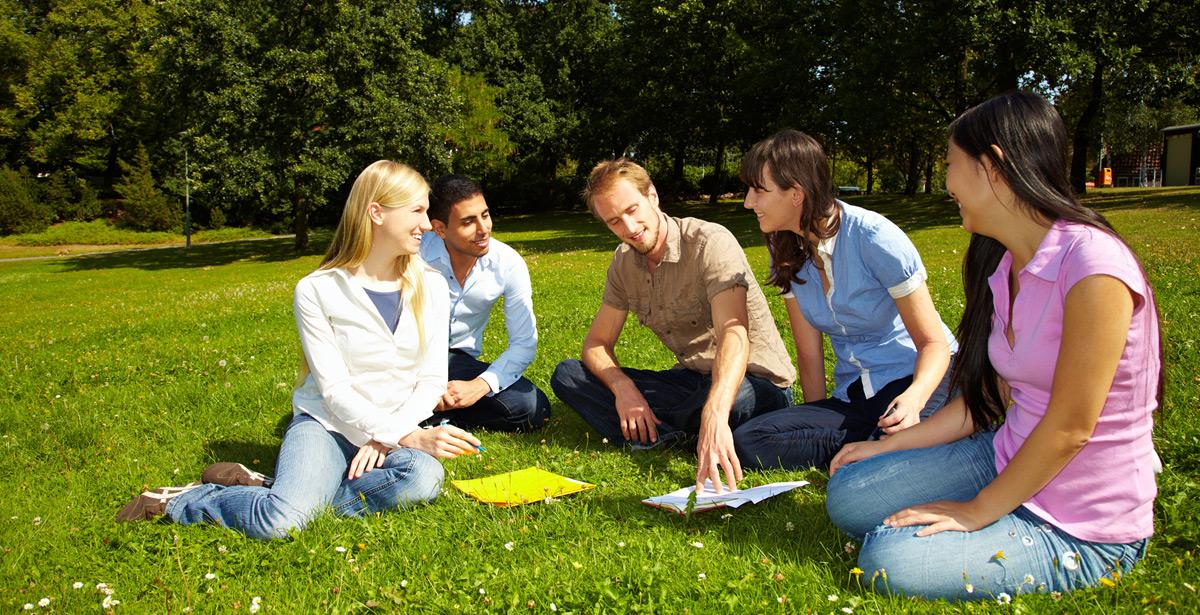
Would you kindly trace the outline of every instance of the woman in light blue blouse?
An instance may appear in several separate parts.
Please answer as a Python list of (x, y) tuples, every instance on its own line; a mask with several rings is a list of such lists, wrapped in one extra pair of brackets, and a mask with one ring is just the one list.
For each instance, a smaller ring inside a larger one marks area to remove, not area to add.
[[(749, 186), (744, 206), (754, 212), (766, 237), (772, 263), (770, 282), (782, 290), (797, 351), (797, 366), (805, 404), (760, 415), (733, 432), (737, 454), (745, 467), (825, 468), (843, 444), (898, 432), (917, 423), (945, 402), (948, 392), (948, 372), (955, 341), (936, 311), (925, 282), (927, 275), (915, 247), (898, 227), (879, 214), (834, 199), (828, 161), (819, 143), (804, 133), (787, 128), (754, 145), (742, 161), (741, 179)], [(822, 334), (828, 335), (836, 357), (833, 394), (826, 396)]]

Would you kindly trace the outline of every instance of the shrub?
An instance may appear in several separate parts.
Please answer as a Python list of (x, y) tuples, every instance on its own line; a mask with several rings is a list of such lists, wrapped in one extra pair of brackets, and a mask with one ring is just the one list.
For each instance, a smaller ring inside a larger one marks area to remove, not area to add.
[(138, 230), (165, 231), (181, 228), (181, 213), (157, 187), (152, 174), (150, 161), (144, 146), (139, 145), (134, 164), (120, 163), (125, 175), (122, 182), (113, 188), (124, 197), (122, 225)]
[(101, 204), (96, 191), (69, 167), (52, 173), (43, 193), (45, 203), (53, 210), (56, 221), (86, 221), (94, 219), (101, 214)]
[(0, 168), (0, 234), (25, 233), (34, 233), (44, 231), (49, 225), (53, 215), (51, 209), (36, 199), (36, 187), (26, 171), (14, 171), (6, 166)]
[(218, 207), (213, 207), (209, 209), (209, 220), (208, 229), (221, 229), (225, 227), (227, 222), (226, 217), (222, 209)]

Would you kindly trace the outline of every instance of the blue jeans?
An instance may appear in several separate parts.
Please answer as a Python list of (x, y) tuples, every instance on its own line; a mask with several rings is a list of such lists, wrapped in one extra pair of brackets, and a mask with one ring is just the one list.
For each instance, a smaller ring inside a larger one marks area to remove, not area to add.
[[(908, 376), (889, 383), (868, 400), (864, 395), (861, 379), (854, 382), (848, 389), (849, 402), (831, 398), (785, 409), (758, 417), (739, 427), (733, 434), (737, 454), (745, 469), (769, 468), (802, 469), (813, 467), (827, 469), (831, 460), (844, 444), (878, 437), (877, 423), (892, 401), (912, 384), (912, 377)], [(948, 368), (939, 386), (933, 393), (920, 413), (923, 421), (944, 405), (949, 397), (951, 369)]]
[(1145, 555), (1146, 539), (1127, 544), (1094, 543), (1078, 539), (1040, 519), (1023, 506), (976, 532), (947, 531), (923, 538), (914, 535), (923, 526), (896, 528), (882, 525), (882, 519), (901, 509), (936, 500), (969, 501), (996, 478), (993, 443), (994, 432), (980, 433), (947, 445), (882, 454), (841, 468), (828, 483), (826, 507), (833, 524), (862, 542), (858, 565), (864, 572), (861, 580), (878, 591), (937, 599), (965, 600), (994, 598), (1002, 593), (1064, 592), (1096, 584), (1101, 577), (1112, 575), (1117, 565), (1126, 573)]
[[(664, 423), (657, 428), (660, 438), (673, 432), (696, 436), (699, 430), (702, 409), (707, 399), (711, 385), (711, 376), (687, 369), (679, 368), (662, 371), (622, 368), (623, 372), (632, 380), (657, 418)], [(558, 397), (576, 412), (602, 436), (617, 445), (627, 443), (621, 431), (613, 393), (577, 359), (559, 362), (551, 379), (551, 386)], [(730, 412), (729, 425), (734, 428), (756, 416), (786, 406), (790, 400), (790, 391), (777, 387), (766, 379), (748, 374), (742, 380)]]
[[(485, 396), (469, 407), (436, 413), (423, 424), (435, 425), (444, 420), (460, 428), (469, 429), (481, 428), (495, 431), (524, 432), (540, 429), (550, 418), (550, 404), (546, 395), (525, 377), (520, 377), (516, 382), (493, 396)], [(488, 363), (480, 361), (462, 350), (451, 349), (448, 354), (448, 379), (466, 381), (474, 380), (489, 367)]]
[(300, 414), (294, 417), (284, 436), (277, 462), (275, 479), (271, 488), (206, 484), (178, 496), (169, 502), (165, 515), (180, 524), (212, 523), (238, 530), (253, 538), (268, 539), (285, 537), (291, 529), (301, 529), (328, 505), (337, 514), (354, 517), (431, 502), (439, 495), (443, 477), (442, 464), (425, 452), (401, 447), (388, 453), (383, 465), (353, 480), (346, 480), (349, 462), (359, 449), (339, 434), (327, 430), (309, 415)]

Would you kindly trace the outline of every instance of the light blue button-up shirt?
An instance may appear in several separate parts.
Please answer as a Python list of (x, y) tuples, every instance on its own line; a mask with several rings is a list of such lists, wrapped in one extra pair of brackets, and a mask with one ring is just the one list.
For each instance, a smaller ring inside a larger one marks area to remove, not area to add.
[(444, 241), (432, 231), (423, 236), (420, 254), (423, 260), (443, 275), (449, 288), (450, 302), (449, 349), (461, 349), (477, 359), (482, 351), (483, 335), (495, 303), (503, 296), (508, 347), (480, 376), (491, 388), (490, 396), (507, 388), (520, 378), (536, 356), (537, 340), (536, 320), (533, 312), (531, 283), (527, 267), (521, 255), (492, 236), (488, 253), (478, 259), (466, 278), (465, 287), (460, 285), (456, 279)]
[[(834, 371), (834, 397), (848, 402), (847, 388), (861, 377), (865, 397), (870, 398), (890, 382), (914, 374), (916, 348), (900, 316), (895, 300), (912, 293), (926, 280), (927, 275), (915, 246), (896, 225), (878, 213), (839, 201), (841, 221), (837, 235), (820, 242), (818, 249), (830, 283), (828, 293), (823, 292), (819, 271), (809, 259), (796, 275), (804, 284), (793, 281), (787, 298), (794, 298), (806, 320), (815, 328), (828, 335), (837, 360)], [(957, 349), (957, 343), (946, 324), (940, 323), (953, 354)]]

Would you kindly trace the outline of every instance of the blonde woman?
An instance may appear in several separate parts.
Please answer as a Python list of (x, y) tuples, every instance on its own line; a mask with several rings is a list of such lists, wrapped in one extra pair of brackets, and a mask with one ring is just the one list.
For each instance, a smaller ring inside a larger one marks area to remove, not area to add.
[(282, 537), (301, 528), (326, 506), (341, 515), (356, 516), (429, 502), (439, 494), (444, 472), (437, 460), (476, 452), (479, 441), (469, 433), (448, 425), (421, 430), (419, 423), (431, 415), (447, 384), (447, 367), (448, 291), (442, 277), (426, 267), (417, 255), (423, 233), (431, 229), (427, 213), (429, 188), (420, 174), (404, 164), (381, 160), (364, 169), (353, 185), (333, 241), (320, 267), (296, 284), (294, 311), (303, 351), (302, 380), (293, 395), (294, 417), (284, 436), (273, 480), (233, 463), (217, 464), (205, 471), (204, 483), (144, 492), (119, 511), (118, 520), (150, 519), (162, 514), (179, 523), (213, 522), (261, 539)]

